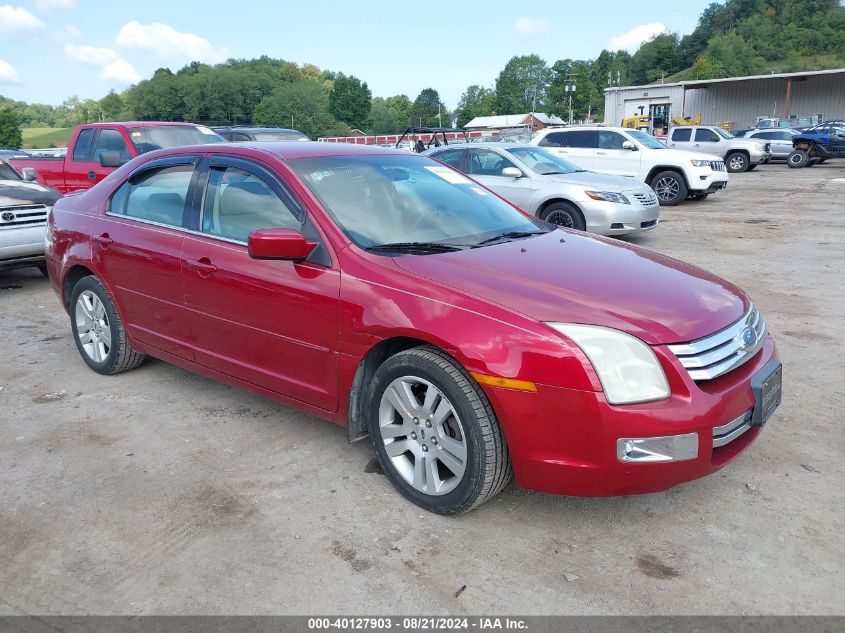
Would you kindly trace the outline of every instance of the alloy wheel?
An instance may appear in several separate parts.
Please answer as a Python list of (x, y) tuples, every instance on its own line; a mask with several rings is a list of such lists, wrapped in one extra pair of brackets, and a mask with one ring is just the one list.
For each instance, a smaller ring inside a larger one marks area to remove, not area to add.
[(83, 349), (90, 359), (97, 363), (101, 363), (105, 361), (112, 346), (111, 329), (105, 306), (98, 296), (89, 290), (85, 290), (78, 297), (75, 308), (75, 320), (78, 338)]
[(574, 228), (574, 222), (571, 214), (563, 210), (554, 210), (546, 216), (546, 221), (555, 225), (567, 228)]
[(675, 178), (667, 177), (663, 177), (656, 182), (654, 188), (656, 194), (660, 200), (667, 201), (673, 200), (679, 193), (680, 187), (678, 182)]
[(467, 463), (467, 440), (456, 409), (440, 389), (427, 380), (414, 376), (403, 376), (392, 381), (382, 395), (379, 408), (379, 429), (386, 453), (396, 471), (417, 491), (430, 495), (444, 495), (455, 489), (463, 479)]
[(730, 168), (734, 171), (741, 171), (745, 166), (745, 159), (741, 156), (736, 155), (730, 158), (729, 164)]

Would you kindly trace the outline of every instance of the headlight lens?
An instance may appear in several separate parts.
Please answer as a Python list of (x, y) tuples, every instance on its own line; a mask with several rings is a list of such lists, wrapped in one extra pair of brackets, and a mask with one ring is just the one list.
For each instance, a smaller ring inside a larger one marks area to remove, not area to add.
[(698, 167), (706, 167), (710, 166), (711, 161), (707, 160), (702, 160), (694, 159), (690, 161), (693, 166)]
[(577, 324), (555, 323), (546, 324), (576, 343), (589, 359), (599, 377), (608, 402), (612, 404), (627, 404), (659, 400), (669, 397), (670, 391), (666, 377), (660, 364), (652, 349), (640, 339), (618, 330), (597, 326)]
[(585, 191), (587, 196), (595, 200), (605, 201), (614, 203), (625, 204), (630, 204), (630, 202), (623, 194), (613, 192), (589, 191)]
[(758, 151), (762, 152), (764, 149), (764, 144), (759, 142), (755, 142), (754, 145), (755, 150)]

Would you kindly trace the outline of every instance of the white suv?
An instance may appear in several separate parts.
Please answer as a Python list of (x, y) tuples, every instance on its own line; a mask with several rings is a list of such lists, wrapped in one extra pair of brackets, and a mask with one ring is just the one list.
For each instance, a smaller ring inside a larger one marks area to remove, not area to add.
[(583, 169), (605, 174), (622, 176), (641, 181), (652, 187), (662, 205), (675, 206), (687, 198), (705, 199), (709, 194), (726, 187), (729, 178), (724, 161), (720, 156), (671, 149), (647, 133), (642, 131), (618, 127), (573, 126), (564, 128), (547, 128), (538, 132), (531, 142), (565, 158)]

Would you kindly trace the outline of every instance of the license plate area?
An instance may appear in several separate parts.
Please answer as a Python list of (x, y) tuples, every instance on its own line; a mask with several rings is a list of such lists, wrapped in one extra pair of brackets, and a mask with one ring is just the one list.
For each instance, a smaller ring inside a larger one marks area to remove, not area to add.
[(782, 399), (782, 365), (779, 361), (773, 360), (767, 363), (758, 373), (753, 376), (751, 382), (755, 400), (755, 404), (751, 422), (752, 426), (763, 426), (781, 403)]

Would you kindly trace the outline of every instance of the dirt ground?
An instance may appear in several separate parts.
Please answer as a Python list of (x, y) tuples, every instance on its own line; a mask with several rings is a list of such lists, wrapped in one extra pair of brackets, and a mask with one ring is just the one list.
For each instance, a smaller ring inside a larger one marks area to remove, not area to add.
[(372, 454), (366, 444), (347, 445), (344, 430), (262, 398), (215, 383), (154, 360), (119, 377), (105, 378), (86, 369), (70, 337), (68, 319), (46, 281), (34, 270), (0, 275), (0, 614), (376, 614), (622, 614), (845, 614), (845, 470), (842, 411), (845, 407), (845, 163), (798, 170), (775, 164), (731, 177), (729, 189), (704, 200), (665, 210), (658, 230), (632, 241), (708, 268), (745, 288), (760, 308), (778, 342), (784, 366), (785, 401), (752, 448), (718, 474), (657, 495), (606, 499), (560, 498), (511, 487), (482, 508), (456, 519), (424, 513), (396, 494), (385, 477), (367, 466)]

